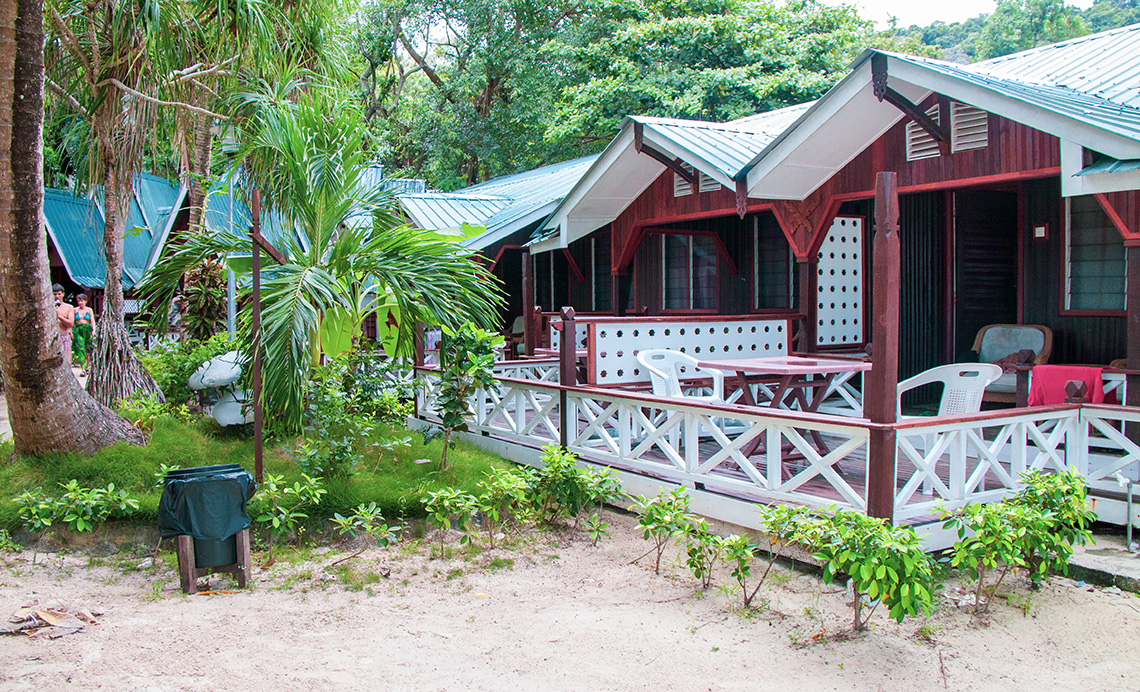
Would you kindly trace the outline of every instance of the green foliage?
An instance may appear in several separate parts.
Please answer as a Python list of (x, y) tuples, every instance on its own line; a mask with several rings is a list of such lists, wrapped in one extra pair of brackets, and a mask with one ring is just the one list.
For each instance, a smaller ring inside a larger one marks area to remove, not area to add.
[(608, 537), (612, 534), (609, 529), (609, 523), (602, 521), (599, 513), (594, 513), (587, 519), (585, 524), (587, 532), (592, 536), (592, 546), (596, 546), (599, 540), (604, 537)]
[(529, 494), (529, 477), (520, 471), (509, 469), (493, 469), (490, 475), (479, 483), (478, 509), (483, 515), (484, 528), (487, 534), (490, 547), (495, 548), (496, 535), (505, 521), (512, 519), (518, 522), (530, 513)]
[(444, 553), (444, 537), (452, 527), (454, 521), (462, 531), (461, 544), (465, 544), (471, 540), (471, 523), (478, 508), (478, 500), (472, 495), (456, 488), (445, 488), (427, 494), (422, 500), (427, 511), (429, 522), (439, 530), (439, 556), (442, 560)]
[(374, 501), (366, 505), (362, 503), (356, 507), (355, 512), (346, 518), (339, 513), (335, 513), (332, 520), (342, 536), (355, 536), (359, 534), (367, 535), (376, 541), (378, 547), (384, 547), (394, 544), (398, 539), (398, 535), (402, 528), (398, 526), (391, 526), (385, 521), (382, 513)]
[(47, 496), (39, 486), (32, 490), (25, 490), (13, 500), (18, 510), (18, 516), (21, 523), (25, 528), (35, 534), (37, 538), (33, 554), (33, 562), (42, 536), (52, 525), (56, 518), (56, 500)]
[(1088, 34), (1089, 29), (1077, 8), (1067, 5), (1065, 0), (998, 0), (996, 10), (987, 18), (976, 43), (977, 56), (982, 59), (997, 57)]
[(149, 433), (153, 431), (159, 419), (169, 417), (181, 423), (188, 423), (194, 418), (187, 404), (169, 404), (143, 394), (138, 394), (132, 397), (119, 399), (115, 404), (115, 411), (140, 429)]
[(58, 498), (47, 496), (39, 486), (33, 490), (26, 490), (13, 499), (18, 511), (18, 516), (22, 524), (37, 536), (36, 551), (44, 533), (54, 525), (63, 524), (76, 533), (90, 531), (110, 518), (130, 517), (139, 507), (139, 501), (128, 496), (125, 490), (116, 488), (112, 482), (105, 487), (83, 487), (75, 478), (58, 484), (63, 491)]
[(666, 547), (676, 536), (684, 534), (694, 521), (689, 512), (689, 499), (683, 487), (679, 487), (668, 493), (662, 491), (652, 499), (641, 496), (635, 497), (634, 509), (639, 514), (637, 526), (645, 539), (652, 542), (653, 548), (650, 552), (656, 552), (655, 573), (659, 573), (661, 558)]
[(139, 353), (140, 359), (162, 389), (165, 399), (173, 406), (184, 404), (196, 395), (194, 391), (190, 390), (187, 383), (191, 375), (208, 360), (236, 348), (236, 344), (230, 339), (228, 334), (215, 334), (207, 340), (188, 340), (171, 343), (160, 343), (151, 350)]
[[(968, 506), (954, 515), (948, 515), (943, 527), (956, 528), (959, 539), (952, 548), (951, 566), (965, 569), (975, 583), (975, 616), (987, 612), (997, 589), (1011, 571), (1022, 570), (1035, 583), (1053, 571), (1066, 572), (1074, 543), (1086, 544), (1092, 535), (1089, 527), (1096, 516), (1086, 505), (1086, 484), (1076, 472), (1046, 475), (1035, 472), (1022, 474), (1023, 489), (1014, 497), (998, 503)], [(986, 579), (990, 572), (997, 572), (997, 579), (990, 585)]]
[[(798, 510), (792, 519), (790, 534), (799, 542), (814, 551), (814, 556), (823, 563), (823, 581), (828, 584), (839, 575), (847, 575), (851, 582), (855, 596), (853, 605), (855, 630), (863, 630), (878, 604), (882, 603), (889, 609), (889, 617), (899, 622), (907, 615), (929, 614), (932, 605), (935, 582), (933, 563), (923, 550), (913, 530), (908, 527), (893, 527), (877, 518), (856, 511), (832, 509), (825, 511)], [(863, 616), (865, 601), (871, 606)]]
[(551, 525), (563, 520), (576, 519), (585, 508), (611, 501), (621, 496), (620, 484), (611, 470), (593, 471), (576, 467), (577, 456), (559, 446), (551, 445), (543, 449), (542, 467), (531, 475), (530, 500), (536, 514), (537, 521), (542, 524)]
[(686, 538), (686, 564), (700, 583), (702, 589), (708, 589), (712, 581), (714, 567), (720, 561), (725, 549), (725, 540), (709, 531), (707, 521), (702, 518), (692, 518), (684, 530)]
[(263, 482), (253, 500), (253, 514), (258, 522), (264, 522), (270, 530), (270, 561), (273, 561), (273, 550), (279, 534), (289, 535), (297, 531), (299, 521), (309, 516), (300, 510), (320, 504), (321, 497), (327, 492), (322, 486), (321, 479), (302, 474), (302, 479), (290, 485), (280, 476), (266, 473)]
[(21, 546), (15, 542), (8, 530), (0, 529), (0, 551), (16, 553), (21, 551)]
[(498, 385), (493, 373), (494, 347), (502, 344), (502, 337), (477, 327), (471, 323), (466, 323), (455, 330), (444, 329), (440, 345), (439, 388), (437, 399), (438, 409), (444, 431), (443, 445), (444, 449), (440, 462), (440, 470), (446, 468), (446, 456), (452, 432), (468, 430), (466, 419), (470, 412), (470, 399), (479, 389), (498, 392)]
[(213, 258), (207, 258), (187, 272), (184, 278), (184, 287), (180, 307), (184, 332), (193, 340), (206, 340), (225, 329), (226, 310), (226, 273), (223, 263)]

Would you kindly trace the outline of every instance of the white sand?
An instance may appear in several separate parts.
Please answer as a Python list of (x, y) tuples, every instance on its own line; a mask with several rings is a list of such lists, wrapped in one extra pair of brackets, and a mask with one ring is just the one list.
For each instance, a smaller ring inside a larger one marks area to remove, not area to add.
[[(635, 565), (626, 564), (649, 547), (635, 534), (630, 516), (607, 515), (616, 535), (594, 548), (583, 535), (547, 537), (466, 558), (428, 559), (426, 545), (372, 551), (343, 564), (362, 574), (392, 567), (392, 576), (355, 590), (323, 577), (322, 567), (348, 554), (335, 550), (299, 564), (283, 560), (266, 571), (256, 570), (252, 591), (230, 595), (182, 596), (173, 564), (160, 563), (148, 571), (128, 571), (139, 559), (110, 559), (90, 568), (85, 557), (50, 555), (45, 564), (31, 566), (29, 554), (4, 557), (0, 577), (0, 618), (26, 606), (58, 606), (102, 612), (98, 624), (56, 640), (17, 635), (0, 637), (0, 690), (112, 689), (117, 690), (611, 690), (1079, 690), (1088, 692), (1140, 688), (1140, 599), (1131, 594), (1114, 595), (1053, 581), (1026, 602), (1025, 581), (1017, 578), (986, 627), (973, 626), (968, 612), (952, 608), (944, 597), (934, 617), (895, 624), (876, 612), (871, 632), (852, 638), (836, 636), (849, 626), (844, 596), (809, 575), (780, 571), (782, 582), (766, 586), (769, 607), (746, 616), (730, 612), (728, 597), (717, 589), (701, 595), (671, 549), (661, 576), (653, 575), (650, 557)], [(213, 577), (212, 587), (229, 588), (229, 577)], [(932, 642), (918, 635), (923, 622), (934, 632)], [(513, 560), (512, 567), (491, 568), (494, 559)]]

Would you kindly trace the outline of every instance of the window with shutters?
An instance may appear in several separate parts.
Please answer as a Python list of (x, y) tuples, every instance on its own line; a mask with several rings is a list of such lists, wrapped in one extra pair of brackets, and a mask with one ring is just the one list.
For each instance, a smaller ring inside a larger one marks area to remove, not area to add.
[(988, 145), (988, 113), (984, 111), (968, 105), (952, 101), (951, 108), (951, 151), (954, 152), (984, 148)]
[(1123, 239), (1093, 195), (1066, 198), (1066, 228), (1064, 254), (1065, 286), (1065, 309), (1073, 311), (1121, 311), (1125, 310), (1126, 282), (1126, 258)]
[(661, 241), (662, 305), (664, 310), (696, 311), (701, 310), (716, 310), (719, 282), (718, 275), (718, 258), (714, 239), (710, 236), (674, 234), (662, 234)]

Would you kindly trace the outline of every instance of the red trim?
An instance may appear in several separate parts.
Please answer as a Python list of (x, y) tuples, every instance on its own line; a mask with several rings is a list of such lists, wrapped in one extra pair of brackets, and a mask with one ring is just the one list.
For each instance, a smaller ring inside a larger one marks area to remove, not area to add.
[(719, 234), (713, 231), (648, 228), (644, 230), (643, 235), (659, 234), (662, 235), (686, 235), (706, 237), (712, 238), (718, 254), (729, 270), (731, 274), (739, 274), (737, 266), (729, 254)]
[[(795, 321), (804, 317), (801, 313), (784, 311), (769, 313), (762, 315), (753, 314), (733, 315), (713, 315), (701, 314), (695, 315), (687, 321), (696, 322), (727, 321), (755, 321), (759, 317), (767, 317), (774, 320), (780, 319), (790, 321)], [(648, 323), (676, 321), (671, 317), (656, 315), (654, 316), (623, 316), (587, 317), (575, 320), (580, 323), (623, 323), (635, 321), (639, 323)]]
[(1135, 237), (1137, 235), (1128, 226), (1115, 209), (1106, 195), (1102, 193), (1095, 193), (1094, 195), (1105, 213), (1125, 240)]
[(586, 281), (585, 277), (574, 258), (571, 254), (568, 248), (562, 248), (562, 252), (567, 262), (570, 269), (579, 283), (585, 283)]
[[(689, 221), (732, 216), (736, 215), (736, 209), (719, 209), (677, 216), (652, 218), (636, 222), (631, 225), (630, 233), (621, 252), (614, 252), (611, 257), (618, 262), (612, 265), (612, 272), (621, 273), (632, 261), (646, 229), (650, 227)], [(761, 204), (749, 205), (747, 209), (748, 213), (771, 211), (775, 208), (772, 202), (766, 202)]]
[(525, 246), (519, 245), (505, 245), (500, 247), (499, 251), (491, 262), (488, 271), (493, 271), (506, 250), (513, 249), (523, 250)]

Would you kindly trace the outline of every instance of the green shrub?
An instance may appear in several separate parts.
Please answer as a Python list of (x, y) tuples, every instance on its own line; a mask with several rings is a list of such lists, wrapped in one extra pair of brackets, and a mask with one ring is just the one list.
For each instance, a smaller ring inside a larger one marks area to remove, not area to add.
[(683, 487), (678, 487), (668, 493), (663, 490), (655, 497), (650, 499), (643, 496), (634, 497), (635, 511), (639, 514), (637, 526), (645, 539), (652, 542), (653, 548), (648, 552), (656, 552), (655, 573), (659, 573), (661, 559), (666, 546), (677, 536), (684, 534), (695, 519), (688, 513), (689, 499)]
[(469, 321), (456, 330), (444, 330), (440, 344), (439, 388), (437, 396), (437, 404), (444, 432), (443, 447), (439, 467), (442, 471), (447, 465), (447, 453), (453, 431), (467, 431), (467, 417), (470, 413), (470, 399), (479, 389), (498, 391), (498, 386), (493, 374), (494, 346), (502, 344), (502, 337), (477, 327)]
[(236, 342), (231, 340), (227, 333), (221, 333), (204, 340), (191, 339), (173, 343), (161, 343), (150, 350), (139, 354), (145, 366), (159, 385), (168, 403), (175, 405), (186, 403), (197, 394), (187, 386), (189, 378), (206, 361), (236, 348)]
[(550, 525), (563, 520), (576, 519), (585, 508), (616, 500), (621, 496), (620, 484), (612, 470), (593, 471), (576, 467), (577, 456), (559, 446), (551, 445), (543, 449), (542, 462), (544, 466), (531, 475), (530, 500), (539, 523)]
[(427, 494), (422, 500), (428, 513), (429, 522), (439, 530), (439, 558), (444, 558), (444, 538), (455, 522), (462, 531), (461, 544), (471, 541), (471, 524), (478, 507), (478, 500), (472, 495), (456, 488), (445, 488)]

